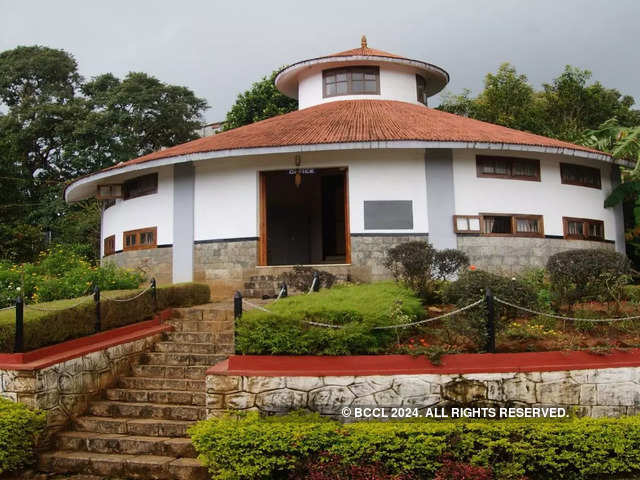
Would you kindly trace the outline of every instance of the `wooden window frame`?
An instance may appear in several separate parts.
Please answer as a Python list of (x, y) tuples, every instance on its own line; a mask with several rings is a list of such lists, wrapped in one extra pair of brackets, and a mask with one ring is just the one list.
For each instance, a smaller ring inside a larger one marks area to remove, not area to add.
[[(572, 240), (604, 241), (605, 241), (604, 225), (604, 221), (600, 220), (571, 217), (563, 217), (563, 235), (565, 239)], [(583, 222), (583, 235), (575, 235), (569, 234), (569, 222)], [(602, 226), (602, 231), (603, 233), (602, 238), (589, 236), (589, 224), (598, 224)]]
[(115, 254), (115, 235), (111, 235), (105, 238), (104, 239), (103, 245), (104, 255), (105, 257), (110, 255)]
[[(597, 189), (602, 189), (602, 176), (601, 171), (599, 168), (576, 164), (564, 163), (560, 163), (560, 169), (561, 183), (567, 185), (572, 185), (585, 187)], [(586, 171), (597, 172), (597, 184), (592, 184), (581, 182), (575, 182), (566, 180), (564, 172), (568, 168), (574, 168), (579, 170), (581, 169)]]
[[(427, 98), (425, 93), (426, 91), (426, 79), (421, 75), (417, 74), (415, 75), (416, 79), (417, 101), (427, 106)], [(422, 84), (419, 82), (422, 81)]]
[[(482, 227), (482, 219), (480, 215), (454, 215), (453, 218), (454, 228), (454, 232), (460, 234), (477, 234), (481, 233)], [(457, 220), (460, 218), (464, 218), (468, 220), (477, 219), (479, 223), (479, 230), (461, 230), (458, 228), (458, 224)]]
[[(124, 188), (123, 184), (103, 184), (97, 186), (96, 195), (96, 200), (106, 200), (104, 201), (119, 199), (123, 198), (124, 192)], [(108, 190), (104, 193), (103, 190)]]
[[(536, 237), (534, 238), (544, 237), (544, 224), (543, 215), (524, 214), (506, 213), (480, 213), (481, 223), (481, 234), (484, 236), (509, 237)], [(485, 217), (511, 217), (511, 233), (493, 233), (485, 231)], [(517, 219), (536, 219), (538, 222), (538, 232), (531, 233), (525, 232), (516, 232)]]
[[(123, 183), (123, 199), (127, 200), (157, 193), (158, 189), (158, 173), (152, 173), (145, 175), (139, 176), (128, 180)], [(138, 182), (145, 178), (154, 177), (154, 186), (136, 191), (131, 191), (133, 182)]]
[[(149, 227), (145, 228), (133, 230), (123, 232), (123, 251), (134, 250), (149, 249), (157, 247), (157, 227)], [(153, 244), (140, 244), (140, 237), (142, 233), (147, 233), (149, 232), (153, 232), (154, 238)], [(136, 244), (133, 246), (127, 246), (126, 241), (127, 236), (131, 235), (135, 235), (136, 240)]]
[[(341, 96), (356, 95), (380, 95), (380, 69), (376, 66), (354, 66), (352, 67), (344, 67), (329, 69), (323, 71), (323, 78), (322, 82), (323, 98), (329, 98)], [(352, 84), (351, 73), (371, 73), (375, 71), (376, 81), (376, 92), (354, 92), (352, 89)], [(327, 84), (325, 78), (329, 75), (335, 75), (339, 73), (345, 73), (348, 75), (347, 88), (348, 91), (345, 93), (327, 94), (326, 89)]]
[[(476, 169), (477, 177), (482, 178), (494, 178), (514, 180), (533, 181), (541, 182), (540, 165), (540, 161), (537, 159), (504, 156), (488, 155), (476, 155)], [(509, 174), (491, 174), (482, 172), (481, 165), (483, 161), (494, 161), (497, 160), (508, 162)], [(518, 161), (527, 162), (535, 162), (536, 176), (525, 176), (513, 175), (513, 164)]]

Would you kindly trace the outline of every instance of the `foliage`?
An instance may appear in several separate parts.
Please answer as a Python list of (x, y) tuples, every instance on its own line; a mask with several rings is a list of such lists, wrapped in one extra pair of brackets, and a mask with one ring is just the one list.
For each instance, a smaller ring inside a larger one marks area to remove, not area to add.
[(395, 280), (401, 282), (413, 290), (423, 299), (430, 300), (434, 298), (437, 287), (436, 277), (442, 280), (454, 274), (461, 268), (469, 264), (467, 255), (463, 252), (451, 249), (437, 251), (432, 245), (425, 241), (412, 241), (399, 244), (388, 250), (383, 264), (392, 274)]
[(36, 460), (35, 449), (37, 442), (46, 425), (46, 417), (44, 412), (30, 410), (26, 405), (10, 401), (0, 397), (0, 474), (18, 471), (26, 466), (33, 464)]
[(551, 285), (545, 270), (544, 268), (527, 268), (518, 274), (517, 277), (519, 281), (526, 285), (537, 294), (537, 308), (547, 311), (551, 311)]
[(321, 452), (319, 456), (306, 459), (297, 469), (289, 474), (289, 480), (297, 480), (303, 478), (307, 480), (412, 480), (417, 478), (410, 473), (392, 474), (387, 473), (386, 469), (381, 462), (364, 463), (356, 465), (344, 463), (342, 458), (336, 455), (331, 455), (325, 452)]
[(308, 292), (312, 285), (314, 276), (317, 272), (320, 284), (320, 288), (331, 288), (336, 280), (336, 276), (329, 272), (315, 269), (307, 266), (297, 265), (290, 271), (283, 273), (280, 277), (288, 286), (302, 292)]
[(434, 480), (493, 480), (494, 478), (491, 467), (476, 466), (456, 461), (449, 458), (444, 458), (442, 461), (442, 466), (434, 478)]
[[(62, 300), (38, 304), (35, 308), (24, 308), (24, 335), (25, 349), (30, 350), (93, 334), (96, 315), (95, 304), (92, 297)], [(103, 331), (152, 318), (154, 305), (150, 291), (130, 301), (114, 301), (114, 299), (126, 300), (135, 297), (143, 290), (105, 291), (101, 296), (101, 323)], [(210, 302), (210, 288), (204, 284), (188, 283), (163, 286), (157, 288), (157, 308), (161, 310), (172, 307), (183, 307)], [(0, 352), (12, 352), (14, 347), (15, 327), (15, 310), (0, 311)]]
[[(325, 454), (339, 458), (347, 466), (365, 466), (379, 463), (388, 475), (414, 475), (419, 478), (432, 478), (439, 472), (460, 472), (460, 468), (447, 462), (452, 457), (458, 462), (493, 470), (496, 479), (514, 480), (526, 477), (530, 480), (603, 478), (640, 473), (640, 416), (615, 419), (574, 418), (566, 420), (478, 420), (470, 421), (452, 420), (440, 421), (423, 419), (412, 422), (363, 422), (344, 424), (323, 419), (314, 414), (307, 415), (295, 413), (282, 417), (261, 418), (253, 411), (244, 418), (229, 416), (198, 422), (189, 432), (200, 459), (207, 466), (215, 480), (252, 480), (285, 478), (306, 462)], [(479, 476), (482, 469), (475, 469), (476, 477), (444, 477), (449, 478), (492, 478)]]
[(628, 283), (630, 271), (630, 262), (624, 255), (609, 250), (595, 249), (576, 249), (558, 253), (549, 257), (547, 264), (554, 299), (559, 304), (567, 304), (572, 307), (578, 301), (597, 299), (605, 301), (618, 300), (622, 295), (622, 289), (625, 283)]
[(263, 77), (260, 81), (253, 83), (250, 89), (238, 95), (236, 101), (227, 114), (224, 125), (224, 129), (227, 130), (250, 124), (259, 121), (278, 115), (283, 114), (297, 110), (298, 106), (298, 101), (288, 97), (277, 90), (275, 86), (275, 78), (280, 70), (276, 70), (268, 77)]
[[(416, 319), (424, 314), (420, 300), (408, 289), (392, 283), (375, 283), (371, 284), (338, 286), (316, 293), (285, 298), (268, 306), (269, 312), (253, 310), (244, 313), (236, 325), (236, 348), (238, 353), (277, 355), (283, 354), (316, 355), (342, 355), (378, 353), (387, 349), (396, 337), (392, 329), (372, 331), (372, 327), (393, 324), (398, 321), (399, 309), (405, 319)], [(310, 325), (304, 322), (318, 322), (343, 327), (333, 328)], [(397, 302), (401, 302), (400, 310)]]
[(518, 340), (535, 340), (557, 335), (556, 331), (547, 328), (542, 324), (530, 322), (525, 322), (521, 323), (517, 322), (510, 322), (504, 329), (503, 335), (507, 338)]
[(640, 303), (640, 285), (626, 285), (623, 289), (625, 299), (626, 299), (634, 303)]

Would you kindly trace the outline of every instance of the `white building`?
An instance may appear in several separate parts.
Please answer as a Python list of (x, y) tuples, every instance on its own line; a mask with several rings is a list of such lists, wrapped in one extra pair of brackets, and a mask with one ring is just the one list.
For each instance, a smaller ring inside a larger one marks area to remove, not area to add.
[(207, 281), (215, 287), (236, 288), (249, 275), (298, 264), (317, 264), (367, 280), (386, 275), (380, 263), (387, 247), (409, 239), (427, 239), (438, 248), (461, 248), (479, 268), (513, 271), (530, 266), (543, 266), (548, 255), (564, 249), (604, 247), (624, 251), (622, 209), (604, 209), (603, 202), (619, 178), (618, 162), (607, 154), (584, 147), (427, 108), (427, 98), (439, 92), (448, 82), (448, 73), (434, 65), (368, 48), (364, 38), (361, 48), (296, 63), (282, 70), (275, 79), (278, 90), (299, 100), (300, 110), (146, 155), (76, 180), (66, 188), (65, 199), (71, 202), (94, 196), (117, 199), (105, 205), (102, 220), (103, 256), (122, 265), (144, 267), (164, 281)]

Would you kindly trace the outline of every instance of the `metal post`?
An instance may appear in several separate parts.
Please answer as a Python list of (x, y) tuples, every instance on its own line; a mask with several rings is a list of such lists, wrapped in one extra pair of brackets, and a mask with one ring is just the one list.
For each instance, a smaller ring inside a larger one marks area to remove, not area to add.
[(495, 310), (494, 299), (490, 288), (487, 287), (485, 293), (485, 299), (487, 310), (487, 322), (486, 326), (487, 334), (487, 338), (486, 351), (490, 353), (495, 353), (496, 349), (495, 344)]
[(240, 319), (242, 316), (243, 307), (242, 302), (242, 295), (240, 291), (236, 291), (233, 298), (234, 302), (234, 319)]
[(24, 303), (21, 295), (16, 298), (16, 303), (15, 307), (16, 313), (15, 339), (14, 352), (17, 353), (22, 353), (24, 350)]
[(97, 285), (94, 290), (94, 300), (96, 309), (96, 313), (94, 329), (95, 332), (101, 332), (101, 315), (100, 294), (100, 290)]
[(288, 296), (288, 288), (286, 282), (283, 282), (281, 285), (281, 293), (282, 291), (280, 298), (284, 298)]
[(320, 281), (319, 274), (316, 270), (313, 275), (313, 290), (314, 292), (318, 292), (320, 288)]
[(156, 279), (152, 277), (151, 282), (151, 289), (153, 304), (153, 308), (154, 314), (157, 310), (157, 288)]

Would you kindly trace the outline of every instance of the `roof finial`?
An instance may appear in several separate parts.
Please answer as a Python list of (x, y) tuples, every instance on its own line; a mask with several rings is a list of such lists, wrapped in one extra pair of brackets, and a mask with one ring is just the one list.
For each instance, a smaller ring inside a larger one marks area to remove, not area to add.
[(367, 39), (365, 35), (362, 35), (361, 40), (361, 47), (362, 49), (366, 49), (367, 47)]

